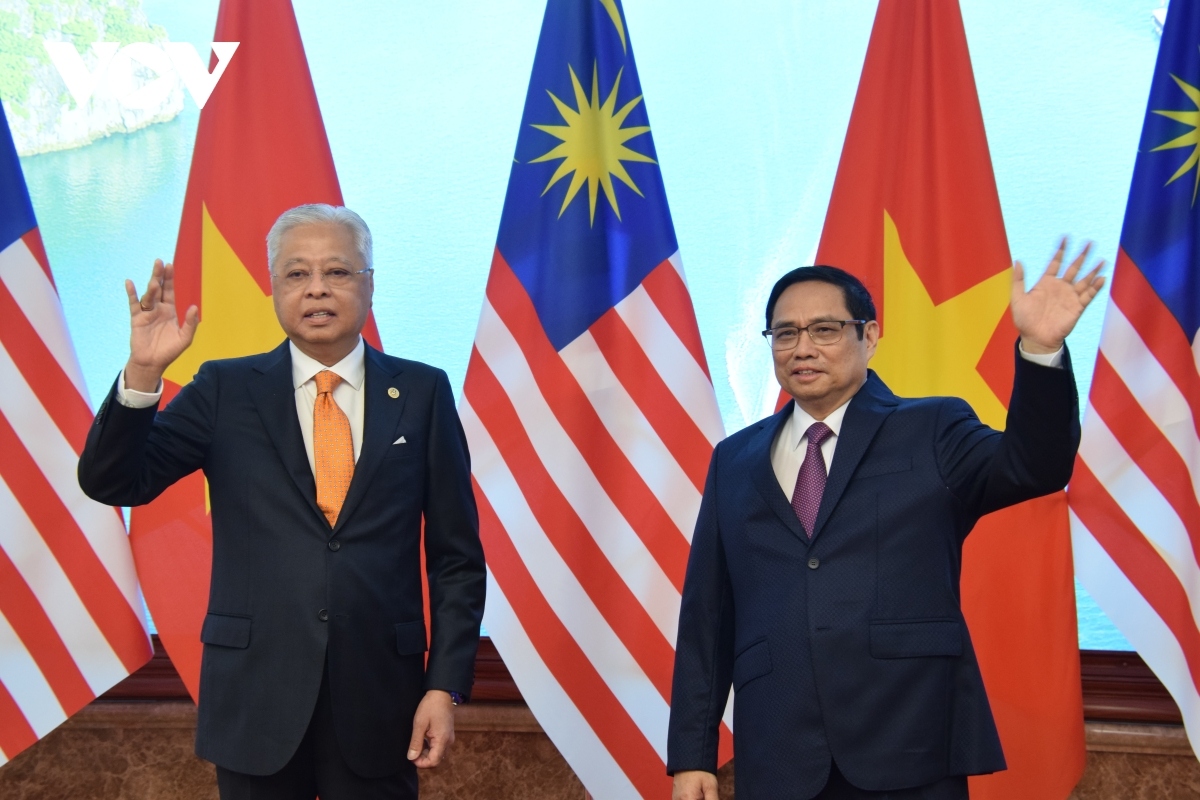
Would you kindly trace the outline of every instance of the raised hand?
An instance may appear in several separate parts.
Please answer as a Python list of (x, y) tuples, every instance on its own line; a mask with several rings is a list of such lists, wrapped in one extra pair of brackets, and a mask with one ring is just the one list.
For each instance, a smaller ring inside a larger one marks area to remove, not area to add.
[(183, 324), (179, 324), (175, 303), (174, 267), (156, 258), (146, 294), (139, 298), (133, 281), (125, 280), (131, 316), (130, 356), (125, 369), (125, 387), (136, 391), (153, 392), (157, 390), (160, 379), (168, 367), (192, 343), (199, 321), (198, 308), (194, 305), (187, 309)]
[(1102, 259), (1091, 271), (1077, 279), (1091, 249), (1091, 243), (1086, 244), (1062, 275), (1058, 274), (1064, 258), (1067, 242), (1065, 236), (1039, 281), (1027, 292), (1024, 287), (1024, 266), (1018, 261), (1014, 263), (1013, 272), (1011, 310), (1014, 323), (1021, 336), (1022, 347), (1027, 353), (1046, 354), (1055, 352), (1061, 347), (1083, 312), (1104, 285), (1105, 279), (1100, 273), (1105, 264)]

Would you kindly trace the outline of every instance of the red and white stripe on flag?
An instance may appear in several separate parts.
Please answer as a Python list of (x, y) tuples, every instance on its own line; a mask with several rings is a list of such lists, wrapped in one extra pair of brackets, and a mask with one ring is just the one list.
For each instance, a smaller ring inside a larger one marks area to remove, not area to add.
[(1165, 686), (1179, 706), (1193, 751), (1200, 757), (1200, 402), (1200, 223), (1196, 213), (1195, 155), (1177, 151), (1190, 116), (1179, 106), (1191, 107), (1200, 66), (1200, 3), (1172, 3), (1163, 29), (1138, 148), (1089, 401), (1085, 410), (1080, 450), (1068, 492), (1077, 576)]
[(523, 286), (496, 250), (465, 384), (460, 413), (469, 440), (481, 529), (489, 566), (488, 601), (484, 624), (536, 718), (594, 797), (612, 798), (664, 797), (671, 792), (665, 769), (670, 692), (680, 601), (690, 542), (712, 450), (724, 433), (678, 254), (663, 262), (633, 291), (560, 351), (553, 347)]
[(85, 497), (78, 485), (76, 467), (93, 415), (37, 228), (32, 229), (0, 252), (0, 635), (0, 765), (9, 760), (148, 660), (151, 654), (133, 562), (124, 526), (118, 513)]
[(1200, 442), (1196, 424), (1200, 417), (1200, 379), (1196, 355), (1186, 336), (1141, 271), (1122, 250), (1118, 256), (1089, 401), (1084, 413), (1082, 441), (1070, 489), (1072, 537), (1077, 574), (1093, 597), (1159, 677), (1179, 706), (1194, 751), (1200, 756), (1200, 568), (1196, 559), (1200, 546)]

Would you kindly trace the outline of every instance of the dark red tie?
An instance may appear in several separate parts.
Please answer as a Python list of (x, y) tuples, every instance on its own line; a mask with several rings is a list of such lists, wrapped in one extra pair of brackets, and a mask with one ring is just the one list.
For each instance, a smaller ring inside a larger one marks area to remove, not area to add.
[(820, 450), (821, 446), (832, 434), (832, 430), (822, 422), (814, 422), (807, 430), (807, 451), (799, 472), (791, 501), (792, 506), (808, 537), (812, 537), (827, 477), (825, 463)]

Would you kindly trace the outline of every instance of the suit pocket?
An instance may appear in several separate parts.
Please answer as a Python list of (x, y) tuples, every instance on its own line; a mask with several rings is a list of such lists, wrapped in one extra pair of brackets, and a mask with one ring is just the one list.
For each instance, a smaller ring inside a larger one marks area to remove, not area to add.
[(912, 457), (871, 461), (861, 464), (855, 472), (853, 478), (858, 479), (908, 471), (912, 470)]
[(226, 647), (243, 649), (249, 647), (251, 626), (252, 621), (250, 617), (210, 613), (205, 618), (200, 636), (202, 643)]
[(733, 684), (735, 691), (740, 691), (744, 685), (771, 672), (773, 668), (767, 639), (763, 639), (752, 644), (741, 652), (735, 659), (732, 674)]
[(403, 656), (420, 654), (427, 650), (427, 641), (424, 620), (395, 624), (396, 641), (398, 653)]
[[(418, 441), (418, 435), (396, 431), (391, 438), (392, 442), (387, 449), (384, 456), (385, 459), (406, 458), (411, 458), (424, 451)], [(403, 438), (403, 442), (398, 441)]]
[(963, 638), (962, 623), (957, 619), (925, 619), (876, 622), (870, 624), (870, 653), (874, 658), (959, 657), (963, 652)]

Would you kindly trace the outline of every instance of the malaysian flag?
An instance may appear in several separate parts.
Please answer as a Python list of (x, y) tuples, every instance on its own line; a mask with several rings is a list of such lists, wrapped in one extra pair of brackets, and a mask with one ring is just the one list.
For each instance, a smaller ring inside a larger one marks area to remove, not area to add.
[(0, 765), (5, 763), (147, 661), (151, 654), (131, 553), (121, 518), (116, 512), (85, 497), (76, 480), (76, 467), (92, 418), (82, 374), (73, 349), (6, 118), (0, 112)]
[(605, 798), (664, 797), (671, 793), (665, 768), (670, 689), (679, 606), (690, 542), (712, 450), (724, 434), (677, 246), (623, 12), (618, 0), (550, 0), (543, 21), (483, 307), (465, 382), (460, 414), (468, 436), (489, 572), (486, 628), (539, 722), (592, 795)]
[(1153, 77), (1088, 405), (1084, 413), (1082, 442), (1069, 493), (1076, 568), (1079, 579), (1172, 694), (1180, 709), (1194, 751), (1200, 754), (1200, 570), (1196, 557), (1200, 538), (1200, 442), (1197, 425), (1200, 414), (1197, 331), (1200, 326), (1200, 222), (1197, 218), (1200, 180), (1200, 3), (1177, 0), (1170, 5)]

